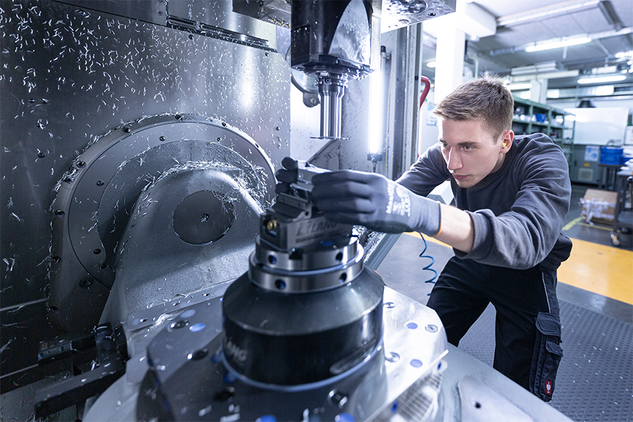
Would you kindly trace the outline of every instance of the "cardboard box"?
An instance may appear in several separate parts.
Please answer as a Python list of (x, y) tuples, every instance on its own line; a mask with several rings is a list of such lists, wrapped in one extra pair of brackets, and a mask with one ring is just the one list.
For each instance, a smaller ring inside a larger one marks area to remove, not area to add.
[(613, 223), (617, 198), (617, 192), (593, 189), (587, 189), (584, 197), (580, 199), (582, 206), (582, 211), (581, 215), (585, 217), (585, 221), (589, 223), (594, 223), (610, 225)]

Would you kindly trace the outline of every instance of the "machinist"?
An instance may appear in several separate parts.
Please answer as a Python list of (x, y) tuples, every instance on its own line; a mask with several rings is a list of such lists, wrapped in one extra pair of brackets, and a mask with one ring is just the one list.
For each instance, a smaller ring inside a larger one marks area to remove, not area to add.
[[(511, 93), (499, 78), (485, 77), (463, 84), (438, 104), (434, 110), (439, 126), (439, 142), (428, 149), (404, 175), (394, 182), (378, 174), (347, 170), (321, 174), (314, 177), (312, 195), (316, 205), (330, 220), (361, 225), (382, 232), (421, 232), (453, 247), (455, 255), (448, 261), (430, 295), (427, 305), (436, 311), (444, 324), (449, 342), (455, 346), (491, 302), (496, 309), (494, 368), (545, 401), (550, 401), (554, 390), (556, 374), (562, 356), (559, 309), (556, 293), (557, 267), (570, 256), (572, 243), (561, 229), (570, 205), (571, 189), (567, 163), (562, 150), (543, 133), (515, 137), (512, 128), (514, 101)], [(425, 198), (436, 186), (449, 179), (454, 196), (454, 207)], [(294, 160), (285, 159), (285, 169), (278, 172), (279, 189), (284, 189), (296, 176)]]

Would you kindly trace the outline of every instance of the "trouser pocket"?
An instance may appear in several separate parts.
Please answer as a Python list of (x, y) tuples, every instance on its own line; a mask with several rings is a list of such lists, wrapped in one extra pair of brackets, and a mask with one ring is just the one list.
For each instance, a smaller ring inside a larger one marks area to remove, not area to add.
[(561, 346), (561, 326), (558, 315), (542, 312), (538, 314), (536, 321), (536, 338), (533, 355), (530, 373), (529, 387), (531, 392), (548, 403), (551, 399), (555, 388), (556, 375), (563, 353)]

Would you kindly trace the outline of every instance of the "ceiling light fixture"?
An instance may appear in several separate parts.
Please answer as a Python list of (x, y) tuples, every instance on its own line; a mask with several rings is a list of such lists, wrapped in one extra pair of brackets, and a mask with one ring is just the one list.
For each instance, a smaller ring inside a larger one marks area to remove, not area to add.
[(525, 48), (525, 52), (534, 52), (552, 49), (564, 47), (569, 46), (585, 44), (591, 41), (591, 38), (584, 36), (585, 37), (569, 38), (564, 38), (553, 40), (549, 40), (545, 42), (540, 43), (536, 43), (532, 45)]
[(626, 79), (626, 75), (608, 75), (610, 76), (591, 77), (581, 78), (577, 80), (577, 84), (594, 84), (603, 83), (616, 82), (621, 81)]
[(526, 90), (531, 89), (532, 85), (531, 83), (514, 83), (516, 84), (511, 84), (507, 85), (508, 89), (512, 90), (510, 91)]
[(431, 62), (427, 62), (426, 66), (429, 68), (435, 68), (436, 66), (436, 61), (429, 61)]
[(524, 23), (537, 20), (541, 18), (550, 18), (557, 15), (584, 10), (598, 6), (601, 0), (569, 0), (563, 2), (531, 10), (497, 18), (497, 26), (507, 26)]

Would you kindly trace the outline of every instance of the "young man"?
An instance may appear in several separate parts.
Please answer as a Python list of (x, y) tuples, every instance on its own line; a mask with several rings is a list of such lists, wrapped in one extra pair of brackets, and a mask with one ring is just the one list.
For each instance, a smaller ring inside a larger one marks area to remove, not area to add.
[[(396, 183), (376, 174), (348, 171), (325, 173), (314, 177), (312, 194), (316, 205), (330, 220), (364, 225), (375, 230), (387, 232), (420, 231), (452, 246), (455, 253), (439, 276), (427, 305), (437, 311), (446, 329), (449, 342), (456, 345), (490, 302), (497, 308), (494, 367), (547, 402), (551, 399), (557, 370), (561, 358), (559, 309), (556, 295), (556, 269), (570, 254), (571, 242), (562, 231), (564, 219), (569, 208), (571, 192), (567, 163), (562, 150), (543, 134), (515, 137), (511, 129), (514, 105), (513, 97), (500, 80), (493, 78), (481, 78), (462, 85), (439, 103), (435, 110), (440, 128), (440, 142), (430, 148)], [(433, 188), (449, 178), (455, 198), (455, 206), (447, 206), (425, 198)]]

